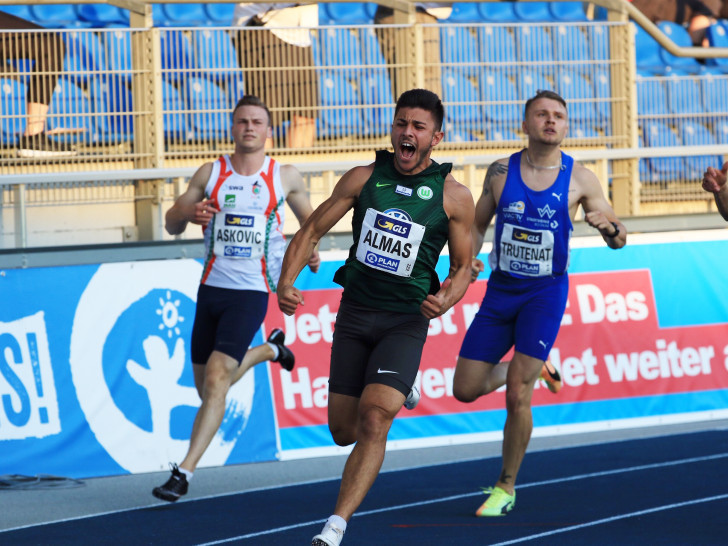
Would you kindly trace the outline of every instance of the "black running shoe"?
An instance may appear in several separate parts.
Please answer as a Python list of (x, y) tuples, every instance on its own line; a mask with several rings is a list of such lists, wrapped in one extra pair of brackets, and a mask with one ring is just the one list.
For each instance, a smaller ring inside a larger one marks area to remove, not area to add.
[(153, 495), (158, 498), (170, 502), (176, 502), (179, 498), (187, 493), (188, 489), (188, 482), (185, 475), (179, 471), (177, 464), (173, 464), (171, 469), (172, 475), (164, 485), (153, 489)]
[(72, 157), (78, 154), (72, 145), (65, 142), (51, 140), (44, 132), (34, 135), (26, 136), (24, 135), (19, 137), (17, 143), (17, 156), (24, 158), (53, 158)]
[(285, 334), (281, 329), (277, 328), (270, 333), (266, 341), (277, 346), (279, 353), (278, 357), (273, 361), (279, 362), (284, 369), (290, 372), (295, 367), (295, 357), (291, 350), (284, 345), (285, 339)]

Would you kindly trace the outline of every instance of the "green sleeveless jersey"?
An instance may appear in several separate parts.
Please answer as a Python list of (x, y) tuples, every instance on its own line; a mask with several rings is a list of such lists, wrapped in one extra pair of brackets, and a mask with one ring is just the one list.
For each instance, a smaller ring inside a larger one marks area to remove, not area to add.
[(426, 170), (411, 176), (400, 174), (394, 167), (393, 152), (377, 151), (373, 173), (363, 187), (353, 211), (352, 223), (354, 243), (345, 264), (335, 273), (334, 282), (344, 287), (343, 297), (375, 309), (405, 313), (419, 313), (421, 304), (428, 294), (435, 294), (441, 286), (435, 270), (440, 253), (449, 238), (449, 220), (443, 208), (443, 190), (445, 178), (452, 168), (450, 163), (440, 165), (434, 161)]

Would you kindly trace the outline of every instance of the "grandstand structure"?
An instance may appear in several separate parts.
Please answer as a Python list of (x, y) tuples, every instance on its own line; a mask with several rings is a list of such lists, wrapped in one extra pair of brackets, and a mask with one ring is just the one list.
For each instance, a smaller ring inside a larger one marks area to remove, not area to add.
[[(441, 75), (442, 97), (446, 109), (445, 138), (434, 154), (436, 160), (454, 162), (454, 175), (477, 195), (489, 163), (519, 149), (525, 142), (521, 129), (523, 103), (539, 89), (554, 89), (567, 99), (571, 126), (564, 148), (596, 171), (621, 218), (639, 218), (651, 215), (701, 213), (714, 211), (711, 196), (701, 190), (699, 181), (707, 165), (721, 166), (728, 149), (728, 21), (720, 21), (708, 30), (711, 48), (693, 48), (684, 27), (671, 23), (652, 24), (626, 0), (600, 0), (593, 2), (455, 2), (450, 18), (438, 21), (440, 58), (426, 58), (421, 38), (425, 26), (414, 21), (414, 4), (408, 0), (380, 0), (395, 10), (395, 24), (374, 26), (376, 4), (357, 2), (319, 3), (319, 26), (311, 30), (315, 67), (304, 68), (284, 60), (281, 71), (315, 70), (319, 83), (316, 142), (310, 148), (285, 148), (286, 122), (274, 128), (274, 147), (268, 153), (304, 172), (315, 206), (328, 196), (339, 175), (352, 166), (373, 160), (373, 150), (389, 147), (388, 132), (396, 98), (403, 90), (422, 86), (425, 69), (435, 67)], [(47, 129), (67, 131), (51, 138), (63, 139), (77, 147), (74, 157), (18, 158), (15, 142), (26, 126), (26, 86), (32, 67), (18, 31), (0, 30), (4, 43), (17, 43), (0, 77), (0, 249), (167, 240), (162, 217), (198, 166), (232, 150), (229, 134), (231, 108), (260, 70), (238, 55), (240, 33), (257, 33), (260, 29), (231, 27), (233, 3), (159, 2), (151, 5), (137, 0), (69, 4), (46, 0), (25, 4), (0, 0), (0, 9), (34, 21), (62, 35), (65, 46), (64, 64), (50, 106)], [(396, 62), (389, 65), (382, 54), (382, 43), (395, 48)], [(287, 231), (296, 231), (295, 219), (289, 214)], [(196, 239), (200, 234), (190, 230), (181, 237)], [(346, 219), (335, 229), (348, 231)]]

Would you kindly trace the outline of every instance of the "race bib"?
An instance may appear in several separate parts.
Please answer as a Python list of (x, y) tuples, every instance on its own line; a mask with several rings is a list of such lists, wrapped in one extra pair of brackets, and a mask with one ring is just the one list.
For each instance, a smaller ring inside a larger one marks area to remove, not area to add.
[(537, 277), (551, 275), (553, 267), (554, 233), (549, 230), (541, 230), (527, 229), (512, 224), (504, 223), (500, 242), (498, 267), (501, 271), (510, 272), (521, 275)]
[(213, 234), (214, 240), (213, 251), (216, 256), (221, 257), (239, 259), (258, 259), (262, 257), (264, 252), (266, 216), (262, 214), (243, 214), (223, 211), (215, 214), (214, 230)]
[(372, 268), (408, 278), (412, 272), (425, 231), (425, 227), (414, 222), (385, 215), (369, 207), (366, 213), (363, 222), (356, 255), (357, 260)]

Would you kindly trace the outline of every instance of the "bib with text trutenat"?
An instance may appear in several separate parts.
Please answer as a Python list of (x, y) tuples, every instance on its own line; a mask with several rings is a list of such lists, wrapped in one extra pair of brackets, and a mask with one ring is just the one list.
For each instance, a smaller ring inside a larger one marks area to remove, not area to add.
[(222, 211), (216, 214), (213, 233), (214, 241), (213, 251), (216, 256), (221, 257), (239, 259), (247, 258), (258, 259), (262, 257), (264, 252), (266, 221), (266, 216), (262, 214), (242, 214)]
[(553, 266), (554, 234), (551, 230), (540, 230), (528, 229), (505, 222), (503, 228), (500, 245), (499, 260), (498, 267), (503, 271), (512, 272), (533, 277), (551, 275)]
[(405, 219), (391, 217), (369, 207), (365, 215), (358, 243), (356, 257), (358, 261), (372, 268), (404, 277), (410, 277), (417, 257), (426, 227)]

